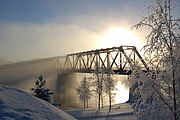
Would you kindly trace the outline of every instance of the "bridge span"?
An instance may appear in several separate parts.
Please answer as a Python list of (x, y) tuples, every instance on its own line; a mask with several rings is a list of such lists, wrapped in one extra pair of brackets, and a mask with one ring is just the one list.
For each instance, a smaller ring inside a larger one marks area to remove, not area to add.
[(79, 84), (78, 75), (73, 73), (77, 72), (82, 73), (89, 73), (94, 72), (96, 64), (105, 71), (109, 72), (110, 71), (116, 74), (125, 75), (129, 75), (132, 71), (135, 64), (141, 66), (142, 70), (149, 70), (145, 62), (139, 53), (134, 46), (121, 46), (115, 47), (110, 48), (93, 50), (89, 51), (82, 52), (69, 54), (65, 56), (59, 56), (41, 59), (27, 61), (16, 63), (9, 64), (0, 66), (0, 84), (6, 85), (22, 90), (30, 92), (30, 88), (34, 87), (34, 81), (39, 75), (43, 75), (47, 80), (47, 87), (51, 89), (54, 92), (53, 99), (58, 102), (64, 107), (68, 107), (72, 105), (77, 107), (80, 106), (73, 103), (77, 100), (75, 89), (78, 84)]
[(131, 74), (133, 67), (135, 64), (141, 66), (142, 70), (148, 70), (148, 67), (143, 59), (137, 50), (135, 46), (118, 46), (120, 47), (115, 47), (103, 49), (100, 49), (88, 51), (76, 53), (68, 54), (65, 56), (59, 56), (41, 59), (26, 61), (18, 63), (14, 63), (0, 66), (0, 72), (1, 72), (8, 69), (29, 66), (29, 65), (42, 64), (51, 63), (53, 70), (57, 72), (60, 71), (78, 72), (83, 73), (92, 73), (92, 71), (94, 71), (96, 65), (97, 65), (105, 71), (110, 70), (114, 73), (117, 74), (127, 75)]

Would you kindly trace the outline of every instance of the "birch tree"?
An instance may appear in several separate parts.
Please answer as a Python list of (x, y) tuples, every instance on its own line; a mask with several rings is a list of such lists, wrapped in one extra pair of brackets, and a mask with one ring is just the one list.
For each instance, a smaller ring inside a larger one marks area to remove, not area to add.
[(115, 88), (116, 83), (112, 77), (111, 73), (108, 73), (106, 79), (105, 79), (106, 93), (108, 96), (109, 101), (108, 99), (109, 103), (109, 110), (110, 110), (112, 106), (112, 102), (113, 102), (115, 97), (115, 93), (112, 92), (116, 89)]
[(98, 96), (98, 109), (103, 108), (103, 104), (104, 92), (104, 85), (105, 87), (104, 82), (106, 75), (105, 76), (104, 71), (102, 67), (101, 68), (97, 62), (95, 64), (95, 69), (93, 73), (93, 77), (94, 76), (96, 77), (92, 79), (94, 79), (93, 85), (95, 90), (94, 91)]
[(146, 38), (147, 39), (147, 43), (144, 47), (146, 59), (149, 64), (148, 64), (151, 69), (148, 73), (144, 73), (134, 71), (133, 75), (141, 75), (138, 79), (142, 81), (144, 84), (138, 87), (141, 91), (141, 96), (138, 104), (138, 108), (139, 119), (155, 119), (153, 120), (160, 119), (169, 119), (178, 120), (180, 117), (180, 109), (179, 111), (180, 105), (180, 77), (179, 73), (180, 63), (180, 49), (179, 51), (180, 45), (180, 19), (173, 16), (173, 12), (177, 6), (172, 6), (172, 0), (155, 0), (153, 3), (147, 6), (147, 16), (143, 16), (141, 21), (132, 28), (138, 29), (142, 27), (147, 27), (150, 31)]

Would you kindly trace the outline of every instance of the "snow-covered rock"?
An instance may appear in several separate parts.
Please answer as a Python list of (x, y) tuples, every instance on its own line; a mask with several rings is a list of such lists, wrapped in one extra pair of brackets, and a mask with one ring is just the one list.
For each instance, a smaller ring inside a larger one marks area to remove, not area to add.
[(75, 120), (75, 118), (74, 118), (68, 114), (58, 108), (54, 107), (54, 106), (47, 102), (37, 98), (27, 93), (11, 88), (3, 86), (0, 86), (0, 120), (23, 120)]

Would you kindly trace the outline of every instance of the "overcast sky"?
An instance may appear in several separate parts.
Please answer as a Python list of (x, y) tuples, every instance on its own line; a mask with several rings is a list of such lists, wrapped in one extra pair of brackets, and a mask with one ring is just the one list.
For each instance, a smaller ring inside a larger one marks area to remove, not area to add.
[[(144, 5), (148, 3), (149, 0), (0, 0), (0, 58), (5, 58), (11, 60), (24, 60), (40, 58), (63, 55), (68, 53), (81, 51), (93, 49), (98, 49), (96, 43), (97, 43), (97, 39), (102, 31), (108, 28), (108, 26), (112, 25), (121, 27), (122, 26), (130, 27), (136, 23), (140, 20), (139, 15), (143, 14), (145, 9)], [(180, 4), (179, 0), (174, 0), (174, 4)], [(179, 8), (176, 13), (177, 15), (180, 13)]]

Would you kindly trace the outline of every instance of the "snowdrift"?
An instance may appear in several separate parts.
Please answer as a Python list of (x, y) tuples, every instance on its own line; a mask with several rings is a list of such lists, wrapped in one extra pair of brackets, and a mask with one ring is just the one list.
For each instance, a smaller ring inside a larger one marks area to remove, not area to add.
[(75, 118), (74, 118), (68, 114), (58, 108), (54, 107), (54, 106), (47, 102), (37, 98), (27, 93), (11, 88), (3, 86), (0, 86), (0, 120), (4, 119), (7, 120), (17, 119), (18, 120), (75, 120)]

